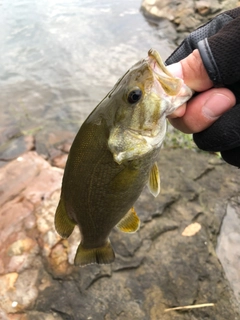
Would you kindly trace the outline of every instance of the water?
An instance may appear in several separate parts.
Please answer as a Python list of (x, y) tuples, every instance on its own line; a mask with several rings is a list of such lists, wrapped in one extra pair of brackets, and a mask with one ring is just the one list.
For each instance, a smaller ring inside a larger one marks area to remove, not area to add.
[(140, 59), (145, 57), (149, 48), (155, 47), (165, 59), (171, 52), (168, 42), (161, 32), (161, 28), (150, 26), (139, 11), (141, 0), (124, 0), (118, 1), (100, 0), (7, 0), (0, 6), (0, 52), (1, 56), (0, 67), (0, 128), (4, 129), (10, 126), (15, 126), (24, 131), (52, 132), (59, 130), (65, 130), (76, 131), (79, 126), (89, 113), (111, 88), (120, 76), (132, 65)]

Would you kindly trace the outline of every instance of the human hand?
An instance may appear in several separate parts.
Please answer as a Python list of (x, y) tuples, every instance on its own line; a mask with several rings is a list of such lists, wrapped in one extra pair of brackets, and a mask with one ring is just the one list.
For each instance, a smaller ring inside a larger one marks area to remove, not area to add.
[(240, 6), (238, 8), (224, 12), (190, 34), (166, 61), (166, 65), (170, 65), (169, 69), (172, 74), (183, 78), (185, 83), (197, 93), (183, 106), (182, 106), (171, 115), (170, 122), (177, 128), (186, 133), (193, 133), (193, 137), (194, 141), (200, 149), (207, 151), (220, 152), (225, 161), (240, 168), (240, 57), (239, 53), (240, 49)]
[(232, 91), (226, 88), (213, 88), (213, 84), (208, 75), (202, 61), (198, 50), (196, 49), (184, 59), (177, 63), (167, 66), (168, 70), (175, 76), (182, 78), (187, 85), (196, 92), (201, 92), (179, 108), (169, 116), (169, 120), (172, 125), (179, 130), (185, 133), (196, 133), (202, 131), (211, 125), (225, 112), (235, 105), (236, 101), (235, 97)]

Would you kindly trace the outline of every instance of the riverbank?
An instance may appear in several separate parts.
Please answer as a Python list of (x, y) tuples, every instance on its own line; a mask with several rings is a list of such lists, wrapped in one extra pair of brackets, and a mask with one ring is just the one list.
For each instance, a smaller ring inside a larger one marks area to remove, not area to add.
[[(238, 297), (240, 289), (239, 261), (236, 253), (238, 249), (240, 231), (232, 223), (232, 216), (236, 224), (240, 218), (239, 206), (240, 180), (239, 170), (225, 163), (214, 155), (175, 147), (183, 144), (183, 140), (171, 140), (160, 153), (159, 164), (161, 175), (161, 194), (155, 199), (145, 189), (135, 207), (141, 221), (141, 229), (136, 234), (126, 235), (114, 229), (111, 235), (111, 241), (116, 252), (116, 261), (110, 265), (102, 266), (94, 265), (82, 268), (73, 266), (73, 258), (81, 237), (76, 229), (68, 240), (61, 239), (55, 232), (53, 223), (54, 215), (59, 198), (63, 170), (74, 135), (67, 130), (55, 130), (40, 135), (36, 132), (23, 132), (15, 127), (1, 128), (0, 135), (0, 285), (0, 319), (7, 320), (57, 319), (86, 320), (123, 320), (127, 319), (142, 320), (200, 320), (204, 319), (235, 320), (240, 318)], [(166, 22), (166, 28), (177, 28), (173, 33), (177, 43), (189, 29), (183, 30), (178, 25), (177, 19)], [(165, 312), (167, 309), (180, 306), (212, 304), (198, 309)], [(189, 15), (194, 15), (195, 11), (188, 11), (179, 25), (192, 26), (185, 23)], [(174, 8), (176, 16), (185, 11), (182, 4)], [(210, 5), (220, 5), (217, 10), (223, 10), (222, 4), (227, 1), (215, 2)], [(226, 267), (232, 265), (226, 277), (222, 264)], [(207, 20), (210, 17), (202, 12), (200, 16)], [(218, 240), (222, 225), (225, 231)], [(204, 1), (191, 1), (196, 5)], [(218, 246), (218, 257), (215, 253)]]

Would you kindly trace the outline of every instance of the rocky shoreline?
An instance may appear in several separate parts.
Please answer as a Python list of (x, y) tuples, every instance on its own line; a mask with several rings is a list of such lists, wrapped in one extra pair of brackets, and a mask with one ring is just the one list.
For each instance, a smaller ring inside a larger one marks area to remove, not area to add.
[[(1, 288), (0, 319), (80, 319), (185, 319), (229, 319), (234, 320), (240, 317), (237, 301), (216, 255), (215, 250), (217, 239), (226, 210), (227, 205), (233, 197), (239, 202), (240, 177), (237, 169), (226, 164), (215, 156), (188, 150), (171, 150), (163, 149), (158, 163), (161, 173), (162, 189), (161, 194), (154, 200), (146, 189), (136, 204), (136, 210), (141, 218), (142, 226), (138, 233), (131, 235), (123, 234), (115, 230), (110, 234), (117, 258), (113, 265), (99, 266), (94, 265), (83, 268), (73, 267), (73, 259), (79, 240), (78, 230), (67, 240), (63, 240), (56, 234), (53, 224), (54, 214), (59, 197), (63, 169), (52, 166), (34, 151), (28, 151), (0, 169), (1, 216), (0, 239), (0, 284)], [(194, 309), (182, 312), (177, 311), (165, 312), (165, 309), (179, 306), (212, 303), (213, 307)]]
[(189, 0), (185, 1), (169, 0), (143, 0), (141, 6), (141, 10), (146, 18), (156, 23), (162, 20), (167, 20), (173, 25), (176, 32), (175, 43), (178, 44), (191, 32), (201, 25), (205, 23), (218, 14), (224, 11), (232, 9), (240, 5), (240, 2), (237, 0), (215, 0), (211, 1), (205, 0)]
[[(217, 320), (240, 320), (239, 303), (240, 282), (237, 277), (230, 283), (216, 253), (218, 238), (225, 217), (232, 209), (240, 220), (239, 204), (240, 182), (239, 170), (228, 165), (213, 155), (193, 150), (174, 149), (166, 148), (161, 151), (159, 162), (161, 174), (161, 194), (154, 200), (146, 188), (142, 194), (135, 207), (141, 219), (141, 229), (136, 234), (128, 235), (113, 230), (111, 238), (116, 254), (116, 260), (113, 264), (104, 266), (93, 265), (82, 268), (73, 266), (73, 260), (79, 240), (79, 234), (76, 229), (68, 240), (61, 239), (55, 232), (53, 222), (55, 210), (59, 199), (63, 171), (73, 137), (72, 133), (54, 133), (46, 138), (47, 144), (40, 141), (31, 134), (25, 135), (13, 128), (0, 131), (0, 223), (0, 320), (60, 319), (69, 320), (120, 320), (124, 319), (145, 320), (200, 320), (204, 319)], [(176, 31), (176, 43), (194, 28), (219, 12), (237, 6), (237, 1), (188, 1), (184, 2), (144, 0), (141, 7), (145, 15), (152, 19), (157, 17), (168, 19)], [(234, 244), (238, 244), (238, 236), (228, 243), (222, 238), (218, 246), (219, 255), (223, 254), (223, 260)], [(195, 309), (166, 312), (166, 309), (182, 306), (212, 304)], [(238, 269), (238, 259), (226, 263), (235, 263), (234, 268)]]

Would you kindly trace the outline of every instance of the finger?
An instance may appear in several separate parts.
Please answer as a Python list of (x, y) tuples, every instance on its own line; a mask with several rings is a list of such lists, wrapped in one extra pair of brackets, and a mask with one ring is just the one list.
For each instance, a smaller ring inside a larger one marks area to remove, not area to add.
[(187, 104), (185, 102), (184, 104), (177, 108), (174, 112), (167, 116), (169, 118), (178, 118), (184, 116), (185, 112), (186, 112), (186, 108)]
[(222, 114), (235, 105), (236, 101), (234, 94), (229, 90), (225, 88), (213, 88), (198, 95), (194, 97), (189, 101), (185, 110), (185, 114), (181, 117), (177, 118), (170, 118), (169, 120), (172, 125), (176, 128), (180, 130), (185, 133), (196, 133), (201, 131), (207, 128), (219, 118)]
[(168, 69), (173, 75), (183, 79), (186, 85), (187, 85), (192, 89), (195, 91), (199, 92), (204, 91), (211, 88), (213, 84), (208, 75), (201, 58), (198, 50), (196, 49), (188, 56), (184, 59), (177, 63), (167, 66)]

